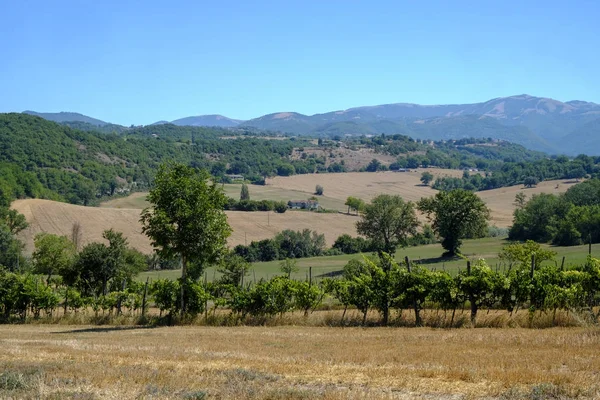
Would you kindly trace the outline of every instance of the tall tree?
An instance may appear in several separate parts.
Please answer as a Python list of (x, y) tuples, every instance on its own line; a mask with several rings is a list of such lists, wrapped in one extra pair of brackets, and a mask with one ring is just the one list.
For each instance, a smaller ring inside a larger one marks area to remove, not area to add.
[(382, 283), (384, 287), (381, 288), (383, 295), (380, 306), (383, 316), (383, 324), (387, 325), (389, 321), (389, 306), (391, 299), (391, 272), (393, 258), (397, 247), (406, 245), (408, 237), (417, 233), (418, 222), (413, 202), (405, 202), (402, 197), (383, 194), (374, 198), (370, 204), (366, 205), (361, 219), (357, 224), (357, 232), (371, 239), (373, 247), (379, 254), (384, 275)]
[(241, 187), (240, 197), (240, 201), (249, 200), (250, 200), (249, 188), (248, 188), (247, 184), (243, 183)]
[(475, 193), (462, 189), (459, 189), (447, 192), (439, 192), (433, 197), (421, 199), (418, 203), (419, 210), (425, 214), (432, 223), (432, 227), (437, 234), (443, 238), (442, 242), (442, 246), (446, 251), (445, 255), (452, 256), (458, 254), (463, 239), (469, 237), (481, 237), (484, 235), (490, 215), (490, 211), (485, 204)]
[(197, 170), (178, 163), (169, 163), (161, 165), (155, 179), (153, 188), (148, 195), (148, 199), (152, 206), (143, 210), (141, 216), (144, 233), (149, 236), (158, 254), (165, 259), (181, 258), (182, 267), (180, 302), (182, 316), (185, 311), (185, 287), (187, 283), (188, 264), (192, 262), (202, 268), (219, 260), (227, 251), (227, 239), (231, 232), (224, 209), (226, 198), (221, 188), (214, 183), (210, 183), (210, 174), (204, 170)]
[(379, 252), (384, 252), (393, 256), (398, 246), (405, 246), (409, 235), (414, 235), (419, 224), (416, 215), (413, 202), (405, 202), (400, 196), (383, 194), (376, 197), (369, 204), (365, 206), (362, 218), (357, 224), (357, 232), (362, 235), (372, 240), (374, 248)]

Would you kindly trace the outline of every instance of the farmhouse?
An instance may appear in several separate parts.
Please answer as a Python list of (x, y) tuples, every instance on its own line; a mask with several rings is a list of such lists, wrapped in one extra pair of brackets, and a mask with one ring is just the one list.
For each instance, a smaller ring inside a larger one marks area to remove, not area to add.
[(318, 210), (320, 206), (317, 200), (291, 200), (289, 201), (288, 202), (288, 207), (292, 209), (299, 209)]
[(244, 177), (243, 175), (233, 174), (226, 174), (226, 177), (230, 179), (232, 181), (244, 181)]

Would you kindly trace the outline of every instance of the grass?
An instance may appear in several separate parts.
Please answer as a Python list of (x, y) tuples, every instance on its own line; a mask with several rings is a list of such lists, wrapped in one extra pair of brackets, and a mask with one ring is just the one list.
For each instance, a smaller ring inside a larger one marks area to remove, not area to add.
[(149, 329), (130, 327), (105, 328), (56, 325), (0, 325), (0, 371), (6, 382), (0, 389), (0, 398), (39, 399), (265, 399), (384, 399), (395, 398), (464, 399), (492, 398), (497, 399), (598, 398), (600, 391), (597, 374), (600, 369), (600, 359), (592, 349), (600, 347), (600, 332), (597, 328), (509, 329), (461, 329), (451, 330), (420, 328), (344, 328), (289, 326), (261, 327), (168, 327)]
[[(436, 244), (400, 249), (396, 254), (396, 260), (402, 260), (407, 256), (414, 262), (432, 269), (448, 271), (452, 274), (456, 274), (460, 268), (466, 268), (466, 263), (462, 258), (448, 259), (441, 258), (443, 250), (440, 244)], [(340, 272), (349, 260), (363, 257), (359, 254), (347, 255), (306, 258), (297, 260), (299, 271), (291, 276), (295, 279), (306, 279), (311, 266), (313, 276), (318, 279), (333, 273)], [(465, 240), (461, 250), (465, 256), (473, 260), (480, 258), (484, 258), (492, 268), (504, 268), (498, 258), (498, 254), (507, 242), (500, 238), (484, 238), (486, 239)], [(581, 264), (586, 260), (588, 253), (588, 246), (556, 247), (545, 245), (549, 248), (557, 252), (556, 262), (560, 264), (564, 255), (566, 266)], [(262, 278), (267, 279), (275, 275), (281, 274), (279, 267), (280, 261), (272, 261), (270, 262), (261, 262), (253, 264), (253, 271), (245, 278), (251, 281), (258, 280)], [(137, 278), (141, 280), (165, 278), (175, 279), (181, 276), (180, 270), (142, 272)], [(220, 275), (213, 268), (209, 268), (206, 273), (207, 278), (210, 282)], [(600, 258), (600, 244), (593, 244), (591, 253), (595, 257)]]

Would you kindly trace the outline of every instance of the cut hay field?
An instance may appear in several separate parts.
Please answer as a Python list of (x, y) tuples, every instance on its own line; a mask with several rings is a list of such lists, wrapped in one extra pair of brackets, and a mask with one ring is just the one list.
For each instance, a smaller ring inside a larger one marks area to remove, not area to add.
[(600, 397), (599, 379), (600, 359), (595, 351), (600, 345), (600, 331), (596, 328), (502, 329), (354, 328), (288, 326), (268, 327), (163, 327), (159, 328), (46, 325), (2, 325), (0, 331), (0, 398), (29, 399), (396, 399), (591, 399)]
[[(367, 201), (380, 194), (397, 194), (410, 201), (417, 201), (423, 197), (433, 196), (438, 192), (428, 186), (421, 185), (420, 179), (422, 172), (429, 171), (435, 176), (449, 176), (458, 177), (462, 176), (462, 171), (445, 169), (428, 168), (415, 170), (408, 172), (395, 172), (361, 173), (357, 172), (330, 174), (308, 174), (268, 179), (266, 185), (248, 185), (251, 198), (257, 200), (279, 200), (306, 199), (313, 196), (316, 184), (324, 186), (324, 195), (318, 197), (321, 205), (325, 208), (345, 212), (348, 208), (343, 204), (350, 195)], [(491, 224), (501, 227), (509, 227), (512, 223), (512, 216), (516, 207), (514, 203), (515, 195), (523, 191), (528, 197), (541, 193), (562, 193), (578, 182), (561, 180), (541, 182), (536, 188), (525, 188), (521, 185), (478, 192), (477, 193), (486, 203), (491, 210)], [(112, 200), (99, 205), (104, 208), (143, 208), (149, 205), (145, 199), (146, 193), (135, 193), (127, 197)], [(232, 198), (239, 198), (241, 184), (228, 184), (223, 186), (227, 195)]]
[[(112, 228), (123, 233), (128, 239), (131, 246), (145, 253), (152, 251), (148, 238), (141, 233), (140, 216), (140, 209), (86, 207), (39, 199), (26, 199), (13, 202), (12, 207), (24, 215), (30, 226), (18, 235), (25, 243), (27, 252), (33, 252), (33, 239), (37, 233), (44, 232), (70, 236), (73, 223), (78, 222), (83, 226), (83, 244), (95, 241), (102, 241), (102, 231)], [(277, 233), (286, 229), (301, 230), (307, 228), (324, 234), (328, 245), (332, 245), (336, 238), (343, 233), (356, 234), (355, 228), (356, 216), (332, 214), (322, 214), (300, 211), (289, 211), (283, 214), (262, 212), (247, 212), (227, 211), (228, 221), (234, 231), (229, 240), (229, 245), (233, 246), (273, 237)], [(132, 202), (138, 201), (141, 197), (133, 197)]]

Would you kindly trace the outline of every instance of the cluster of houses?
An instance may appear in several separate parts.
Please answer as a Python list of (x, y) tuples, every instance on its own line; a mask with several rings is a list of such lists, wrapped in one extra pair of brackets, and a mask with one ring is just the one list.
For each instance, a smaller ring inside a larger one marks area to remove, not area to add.
[(287, 202), (290, 209), (300, 209), (313, 210), (318, 211), (320, 207), (320, 206), (317, 200), (291, 200)]

